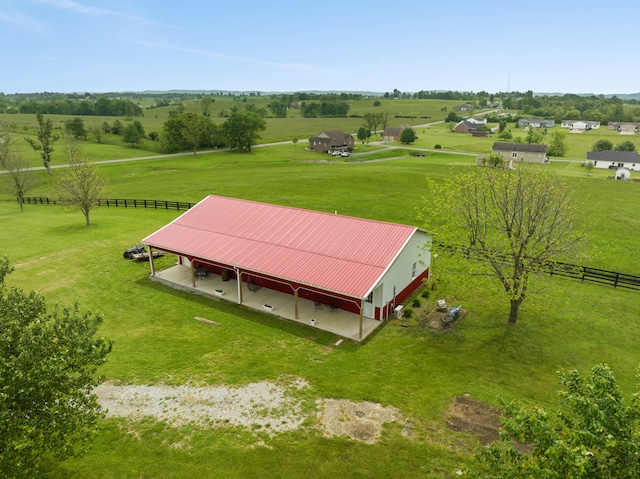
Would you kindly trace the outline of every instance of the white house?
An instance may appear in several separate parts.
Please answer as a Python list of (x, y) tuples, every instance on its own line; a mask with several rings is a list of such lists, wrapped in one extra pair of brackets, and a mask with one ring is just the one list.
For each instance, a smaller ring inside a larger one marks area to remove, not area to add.
[(586, 131), (594, 129), (599, 129), (600, 126), (600, 122), (594, 121), (570, 120), (562, 120), (561, 127), (570, 129), (572, 131)]
[(605, 150), (607, 151), (595, 152), (587, 152), (587, 161), (592, 161), (595, 168), (612, 169), (624, 168), (628, 170), (640, 170), (640, 155), (636, 152), (617, 151)]

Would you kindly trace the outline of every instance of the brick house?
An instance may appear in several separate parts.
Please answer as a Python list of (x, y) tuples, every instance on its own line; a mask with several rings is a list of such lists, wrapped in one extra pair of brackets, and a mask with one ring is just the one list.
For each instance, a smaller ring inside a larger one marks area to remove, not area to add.
[(309, 138), (309, 149), (316, 151), (326, 152), (339, 151), (345, 151), (353, 149), (355, 142), (354, 137), (350, 134), (346, 134), (340, 130), (328, 130), (321, 133), (314, 137)]

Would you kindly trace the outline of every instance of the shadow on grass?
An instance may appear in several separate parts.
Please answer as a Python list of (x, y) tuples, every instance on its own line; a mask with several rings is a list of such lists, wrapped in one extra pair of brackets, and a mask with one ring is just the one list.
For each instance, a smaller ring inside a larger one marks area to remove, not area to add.
[(339, 336), (333, 333), (323, 331), (288, 319), (258, 311), (243, 305), (213, 298), (201, 293), (178, 290), (146, 278), (137, 279), (134, 283), (138, 286), (150, 290), (161, 292), (188, 302), (193, 305), (201, 305), (208, 308), (212, 308), (221, 313), (243, 318), (264, 326), (287, 333), (300, 339), (311, 341), (322, 346), (333, 346), (339, 338), (356, 346), (365, 345), (371, 338), (375, 336), (380, 327), (366, 339), (360, 343)]

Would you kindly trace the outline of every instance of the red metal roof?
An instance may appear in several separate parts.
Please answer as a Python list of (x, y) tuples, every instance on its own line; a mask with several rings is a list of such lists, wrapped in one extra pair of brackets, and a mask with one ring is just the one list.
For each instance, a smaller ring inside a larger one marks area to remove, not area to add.
[(217, 196), (209, 196), (172, 222), (143, 240), (147, 244), (160, 249), (231, 266), (359, 298), (365, 299), (417, 229), (416, 227), (377, 221)]

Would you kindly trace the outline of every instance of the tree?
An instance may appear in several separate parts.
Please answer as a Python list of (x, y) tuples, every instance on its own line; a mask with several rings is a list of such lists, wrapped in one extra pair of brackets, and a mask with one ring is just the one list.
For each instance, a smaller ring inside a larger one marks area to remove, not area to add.
[(365, 140), (371, 136), (371, 133), (369, 129), (363, 126), (362, 126), (358, 129), (357, 134), (357, 138), (362, 141), (363, 145), (365, 141)]
[(595, 165), (593, 161), (585, 161), (584, 166), (587, 172), (587, 176), (591, 176), (591, 173), (592, 171), (595, 167)]
[(365, 121), (365, 126), (370, 132), (374, 134), (377, 130), (378, 126), (381, 122), (382, 118), (380, 113), (365, 113), (363, 117)]
[(281, 98), (275, 99), (268, 105), (271, 110), (274, 117), (279, 118), (287, 118), (288, 106), (289, 104), (286, 96), (282, 96)]
[(548, 150), (547, 152), (549, 156), (559, 157), (563, 157), (567, 154), (568, 150), (568, 146), (565, 140), (565, 133), (561, 131), (557, 130), (552, 133), (551, 137), (551, 141), (548, 146)]
[(34, 150), (34, 151), (39, 152), (42, 158), (48, 174), (51, 175), (50, 162), (51, 161), (50, 156), (54, 150), (53, 145), (58, 138), (58, 136), (52, 133), (52, 121), (48, 118), (45, 120), (42, 114), (38, 113), (36, 115), (38, 126), (36, 133), (36, 139), (25, 137), (25, 139)]
[(38, 470), (42, 456), (46, 454), (61, 460), (82, 455), (89, 447), (103, 413), (92, 390), (101, 380), (96, 374), (97, 368), (104, 363), (112, 347), (112, 342), (95, 336), (103, 317), (79, 310), (78, 303), (68, 307), (56, 307), (48, 312), (44, 297), (33, 291), (28, 293), (16, 288), (9, 288), (4, 285), (5, 278), (12, 270), (6, 257), (0, 260), (0, 473), (2, 477), (21, 478), (39, 477)]
[(121, 121), (117, 119), (113, 121), (113, 123), (110, 130), (112, 134), (119, 135), (123, 134), (124, 127)]
[(608, 151), (613, 150), (613, 145), (611, 141), (607, 140), (598, 140), (592, 147), (592, 152)]
[(203, 97), (200, 101), (201, 106), (202, 110), (202, 115), (206, 117), (210, 117), (210, 109), (213, 104), (216, 100), (210, 97)]
[(99, 200), (108, 194), (108, 179), (105, 173), (101, 172), (89, 159), (75, 151), (73, 151), (69, 166), (58, 175), (55, 182), (56, 198), (61, 204), (70, 206), (78, 209), (84, 214), (86, 221), (86, 226), (90, 227), (90, 211), (99, 205)]
[(228, 146), (232, 149), (242, 152), (251, 152), (251, 146), (255, 144), (256, 140), (260, 138), (259, 132), (266, 130), (266, 124), (265, 120), (254, 113), (248, 112), (235, 112), (223, 123), (222, 128), (225, 137), (226, 137)]
[(196, 157), (198, 148), (203, 142), (203, 137), (207, 128), (207, 123), (211, 123), (207, 117), (199, 116), (193, 113), (185, 113), (179, 116), (181, 123), (180, 133), (186, 144), (190, 147)]
[(501, 120), (499, 123), (499, 133), (503, 133), (505, 131), (507, 124), (506, 120)]
[(139, 129), (132, 123), (127, 125), (124, 129), (122, 133), (122, 140), (127, 143), (134, 147), (140, 143), (142, 139), (142, 135), (140, 134)]
[(6, 172), (4, 179), (8, 189), (12, 195), (16, 196), (18, 200), (20, 211), (23, 211), (24, 197), (36, 186), (36, 182), (29, 167), (28, 163), (24, 158), (19, 151), (11, 151), (0, 158), (0, 165)]
[(401, 135), (400, 140), (402, 143), (407, 144), (413, 143), (417, 138), (417, 137), (413, 128), (404, 128)]
[(615, 150), (618, 151), (632, 152), (636, 150), (635, 144), (632, 142), (627, 140), (620, 143), (616, 145)]
[(529, 144), (538, 144), (542, 143), (543, 138), (543, 134), (536, 128), (534, 128), (530, 126), (527, 133), (526, 142)]
[(78, 117), (73, 118), (75, 119), (70, 119), (65, 121), (65, 131), (76, 139), (82, 138), (86, 138), (87, 132), (84, 126), (84, 121)]
[(104, 133), (102, 129), (94, 126), (90, 127), (89, 131), (96, 141), (100, 144)]
[(504, 159), (502, 155), (496, 154), (491, 154), (487, 157), (483, 157), (482, 160), (483, 164), (488, 165), (492, 167), (498, 167), (503, 165), (504, 163)]
[[(446, 247), (443, 253), (451, 251), (461, 253), (456, 256), (472, 272), (494, 278), (502, 287), (510, 304), (509, 323), (516, 324), (520, 306), (527, 297), (530, 278), (538, 273), (548, 272), (548, 264), (578, 253), (584, 242), (584, 235), (577, 231), (577, 210), (572, 206), (569, 189), (562, 179), (543, 169), (522, 165), (515, 170), (498, 168), (470, 168), (467, 172), (447, 178), (443, 183), (429, 182), (433, 195), (425, 208), (430, 222), (437, 226), (439, 242), (433, 245), (434, 251)], [(434, 230), (435, 226), (430, 225), (429, 229)]]
[(107, 121), (103, 121), (101, 128), (104, 133), (107, 134), (111, 132), (111, 127)]
[(384, 113), (380, 113), (379, 116), (380, 121), (382, 130), (384, 131), (388, 125), (389, 121), (389, 113), (387, 112), (382, 112)]
[(457, 123), (461, 121), (462, 121), (463, 118), (459, 116), (454, 112), (449, 112), (444, 121), (446, 122), (450, 122)]
[[(583, 378), (578, 371), (559, 372), (560, 383), (564, 388), (561, 392), (561, 400), (558, 410), (549, 412), (540, 407), (526, 408), (513, 402), (505, 406), (501, 431), (501, 439), (478, 452), (475, 463), (470, 467), (468, 476), (472, 478), (503, 479), (527, 478), (558, 479), (570, 478), (575, 479), (600, 478), (616, 479), (640, 477), (640, 393), (634, 394), (625, 401), (610, 367), (600, 364), (593, 367), (589, 377)], [(640, 372), (635, 375), (640, 379)]]

